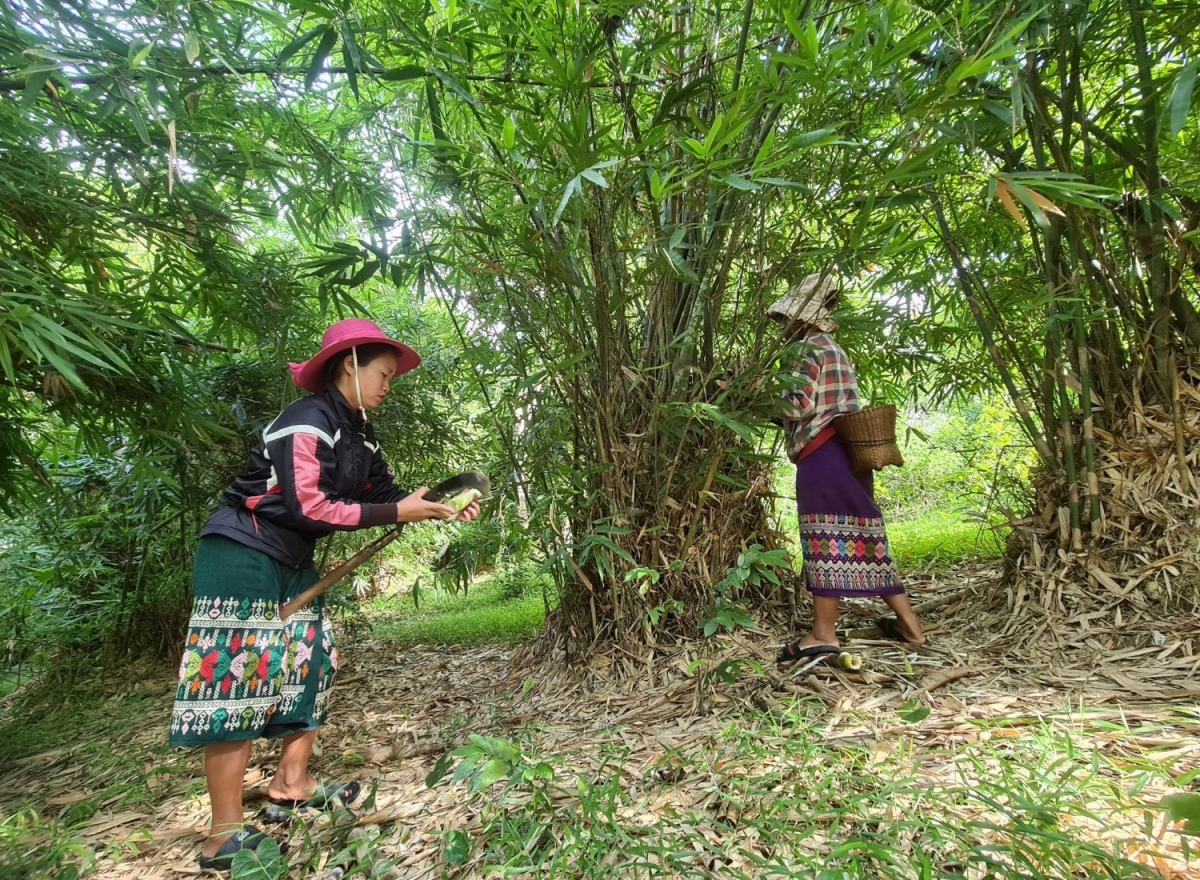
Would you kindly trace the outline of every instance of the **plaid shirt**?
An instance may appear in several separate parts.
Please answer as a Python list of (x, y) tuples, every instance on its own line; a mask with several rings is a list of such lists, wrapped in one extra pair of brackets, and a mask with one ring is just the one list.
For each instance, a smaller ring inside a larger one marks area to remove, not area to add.
[(854, 367), (843, 350), (827, 333), (816, 333), (797, 343), (788, 366), (789, 376), (801, 386), (784, 392), (783, 421), (788, 440), (787, 452), (791, 461), (797, 461), (804, 447), (839, 415), (862, 410)]

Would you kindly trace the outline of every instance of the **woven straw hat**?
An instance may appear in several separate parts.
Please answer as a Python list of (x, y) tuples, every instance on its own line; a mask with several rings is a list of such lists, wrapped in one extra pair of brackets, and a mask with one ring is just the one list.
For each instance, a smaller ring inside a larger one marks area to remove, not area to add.
[(834, 286), (831, 276), (825, 273), (807, 275), (801, 282), (788, 290), (786, 294), (767, 309), (767, 315), (771, 317), (779, 316), (791, 322), (802, 321), (824, 332), (834, 332), (838, 325), (828, 317), (840, 299), (840, 291)]

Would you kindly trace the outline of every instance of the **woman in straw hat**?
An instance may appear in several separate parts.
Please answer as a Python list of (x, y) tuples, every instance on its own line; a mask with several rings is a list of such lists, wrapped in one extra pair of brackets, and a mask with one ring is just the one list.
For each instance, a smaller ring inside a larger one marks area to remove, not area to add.
[(406, 345), (389, 338), (369, 319), (348, 319), (328, 327), (317, 355), (291, 367), (294, 383), (311, 394), (292, 403), (265, 428), (242, 473), (235, 478), (202, 529), (194, 564), (194, 605), (185, 644), (169, 739), (173, 746), (202, 746), (212, 810), (210, 835), (200, 857), (200, 867), (228, 871), (238, 850), (257, 848), (266, 835), (243, 822), (243, 777), (255, 738), (281, 738), (281, 757), (268, 789), (267, 821), (283, 821), (291, 809), (349, 803), (358, 796), (358, 783), (318, 782), (307, 769), (338, 664), (333, 633), (320, 598), (282, 622), (280, 608), (319, 579), (313, 560), (315, 540), (333, 532), (432, 519), (474, 520), (480, 509), (475, 502), (458, 514), (449, 506), (424, 500), (424, 487), (408, 494), (397, 488), (366, 413), (382, 404), (393, 379), (419, 365), (420, 357)]
[(797, 386), (786, 392), (783, 424), (787, 435), (789, 457), (796, 465), (796, 487), (804, 581), (813, 597), (813, 626), (809, 633), (780, 649), (778, 662), (838, 656), (839, 648), (836, 627), (842, 598), (880, 597), (896, 615), (877, 621), (884, 636), (918, 646), (926, 641), (890, 555), (882, 513), (873, 501), (873, 474), (854, 475), (844, 444), (836, 437), (832, 422), (837, 416), (862, 410), (854, 369), (845, 352), (832, 337), (838, 326), (829, 318), (841, 295), (825, 275), (809, 275), (767, 310), (793, 346), (791, 370)]

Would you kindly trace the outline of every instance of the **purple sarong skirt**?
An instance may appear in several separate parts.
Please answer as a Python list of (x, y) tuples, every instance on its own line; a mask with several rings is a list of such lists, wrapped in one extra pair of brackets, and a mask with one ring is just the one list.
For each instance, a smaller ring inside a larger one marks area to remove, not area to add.
[(851, 470), (846, 449), (840, 441), (831, 438), (797, 464), (796, 488), (805, 585), (814, 596), (842, 598), (887, 596), (906, 592), (889, 552), (886, 531), (881, 512), (873, 500), (873, 473), (857, 477)]

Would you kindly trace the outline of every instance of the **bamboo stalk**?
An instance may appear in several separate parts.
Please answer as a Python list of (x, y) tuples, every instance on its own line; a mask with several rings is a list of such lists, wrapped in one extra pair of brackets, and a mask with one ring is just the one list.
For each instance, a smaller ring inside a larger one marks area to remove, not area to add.
[[(1076, 352), (1078, 363), (1081, 389), (1080, 394), (1080, 404), (1082, 411), (1082, 435), (1086, 477), (1090, 531), (1093, 536), (1099, 536), (1101, 528), (1101, 512), (1098, 475), (1096, 469), (1094, 422), (1092, 402), (1092, 384), (1089, 353), (1085, 323), (1083, 317), (1083, 303), (1081, 293), (1073, 315)], [(1072, 273), (1072, 283), (1078, 292), (1078, 274)]]
[(1183, 419), (1180, 398), (1179, 378), (1175, 354), (1172, 350), (1168, 356), (1168, 367), (1171, 379), (1171, 405), (1175, 444), (1176, 461), (1181, 491), (1185, 493), (1190, 493), (1192, 489), (1191, 475), (1187, 462)]
[(1083, 550), (1081, 526), (1079, 488), (1073, 436), (1071, 427), (1072, 411), (1066, 385), (1062, 376), (1063, 372), (1061, 366), (1057, 372), (1059, 379), (1061, 432), (1063, 436), (1063, 456), (1065, 472), (1068, 488), (1068, 505), (1070, 520), (1070, 535), (1072, 550), (1079, 551)]
[(1146, 168), (1145, 189), (1146, 221), (1150, 228), (1150, 254), (1147, 262), (1149, 294), (1152, 312), (1151, 337), (1155, 360), (1154, 372), (1160, 394), (1169, 400), (1172, 382), (1168, 364), (1170, 357), (1168, 352), (1171, 310), (1167, 279), (1168, 269), (1164, 252), (1164, 213), (1157, 199), (1161, 186), (1158, 163), (1159, 121), (1158, 90), (1155, 86), (1152, 66), (1154, 62), (1148, 46), (1140, 0), (1127, 0), (1138, 75)]

